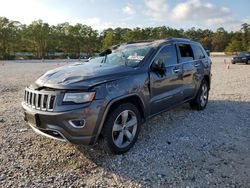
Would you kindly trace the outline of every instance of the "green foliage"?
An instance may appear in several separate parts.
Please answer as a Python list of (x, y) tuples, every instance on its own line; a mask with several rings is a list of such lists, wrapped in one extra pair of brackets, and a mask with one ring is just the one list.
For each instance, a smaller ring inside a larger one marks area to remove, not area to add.
[(6, 18), (4, 18), (0, 17), (0, 59), (11, 59), (13, 56), (14, 50), (15, 52), (18, 48), (18, 44), (19, 38), (20, 23), (19, 22), (11, 21)]
[(226, 47), (230, 41), (230, 37), (227, 31), (224, 30), (224, 28), (218, 28), (216, 32), (214, 34), (212, 40), (213, 51), (220, 52), (224, 51)]
[(239, 52), (244, 50), (242, 44), (242, 42), (234, 39), (235, 40), (232, 40), (226, 48), (225, 51), (227, 54), (231, 54)]
[(241, 30), (241, 38), (243, 47), (246, 51), (250, 46), (250, 25), (246, 23), (242, 24), (242, 26), (240, 32)]
[[(68, 55), (75, 58), (80, 57), (82, 53), (88, 54), (90, 55), (108, 48), (113, 45), (131, 41), (165, 39), (171, 37), (181, 37), (190, 38), (199, 42), (208, 50), (220, 52), (225, 51), (228, 53), (243, 51), (250, 51), (250, 25), (246, 23), (242, 25), (241, 29), (236, 32), (228, 32), (223, 28), (219, 28), (214, 32), (208, 29), (204, 30), (200, 29), (192, 28), (185, 31), (182, 29), (176, 29), (164, 26), (141, 28), (137, 27), (132, 29), (119, 27), (114, 29), (110, 28), (104, 30), (100, 33), (89, 26), (81, 24), (71, 25), (68, 22), (56, 25), (50, 25), (40, 20), (32, 22), (30, 25), (22, 25), (21, 23), (9, 20), (6, 18), (0, 17), (0, 59), (25, 58), (46, 58), (51, 57), (51, 54), (56, 53), (64, 54), (63, 57)], [(22, 52), (21, 54), (16, 52)]]
[(24, 29), (24, 41), (27, 45), (27, 50), (33, 52), (37, 58), (43, 58), (45, 57), (48, 50), (47, 50), (49, 43), (49, 37), (51, 33), (51, 29), (49, 25), (47, 23), (43, 23), (43, 21), (41, 20), (40, 20), (32, 22), (28, 27)]
[(115, 44), (117, 39), (116, 38), (115, 34), (113, 30), (108, 31), (106, 32), (104, 38), (103, 36), (102, 45), (102, 50), (106, 49)]

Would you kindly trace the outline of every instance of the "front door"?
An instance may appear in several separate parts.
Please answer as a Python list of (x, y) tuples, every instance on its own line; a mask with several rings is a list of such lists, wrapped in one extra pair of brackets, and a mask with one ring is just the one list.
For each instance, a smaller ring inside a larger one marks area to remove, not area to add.
[(151, 115), (152, 115), (165, 110), (172, 106), (177, 104), (181, 102), (182, 98), (181, 94), (182, 80), (182, 74), (183, 72), (182, 67), (178, 62), (175, 45), (166, 45), (160, 49), (153, 62), (153, 64), (158, 62), (156, 61), (160, 61), (164, 62), (164, 64), (165, 70), (160, 72), (154, 70), (150, 70), (149, 75), (150, 73), (150, 91), (151, 99), (150, 97), (151, 111)]

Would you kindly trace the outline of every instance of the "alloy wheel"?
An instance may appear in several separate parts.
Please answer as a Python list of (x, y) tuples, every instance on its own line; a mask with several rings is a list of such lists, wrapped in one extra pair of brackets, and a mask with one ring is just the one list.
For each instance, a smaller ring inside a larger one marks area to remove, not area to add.
[(200, 98), (202, 108), (203, 107), (206, 105), (208, 98), (208, 88), (206, 84), (203, 84), (201, 89), (201, 93)]
[(136, 134), (138, 122), (137, 118), (134, 112), (130, 110), (124, 110), (118, 115), (114, 123), (112, 131), (112, 138), (115, 145), (120, 148), (124, 148), (128, 146), (134, 139)]

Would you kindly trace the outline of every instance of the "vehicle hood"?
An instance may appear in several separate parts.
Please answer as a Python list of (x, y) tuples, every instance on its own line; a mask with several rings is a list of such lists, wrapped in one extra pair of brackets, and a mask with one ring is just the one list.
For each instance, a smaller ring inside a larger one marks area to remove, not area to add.
[(134, 72), (134, 68), (122, 65), (115, 65), (99, 63), (90, 63), (77, 63), (61, 67), (51, 70), (47, 72), (38, 79), (35, 83), (37, 87), (46, 87), (58, 89), (87, 89), (96, 85), (114, 80), (120, 79), (124, 77), (128, 76)]

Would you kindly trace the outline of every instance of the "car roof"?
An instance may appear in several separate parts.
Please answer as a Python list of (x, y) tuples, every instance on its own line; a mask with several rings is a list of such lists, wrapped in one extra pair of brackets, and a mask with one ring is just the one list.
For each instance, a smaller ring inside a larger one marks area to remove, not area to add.
[(179, 42), (188, 43), (198, 43), (192, 40), (193, 39), (183, 38), (167, 38), (167, 39), (151, 40), (132, 41), (124, 43), (123, 43), (119, 45), (112, 46), (112, 49), (114, 49), (122, 45), (139, 45), (137, 46), (146, 45), (151, 45), (156, 47), (169, 43), (175, 43)]

